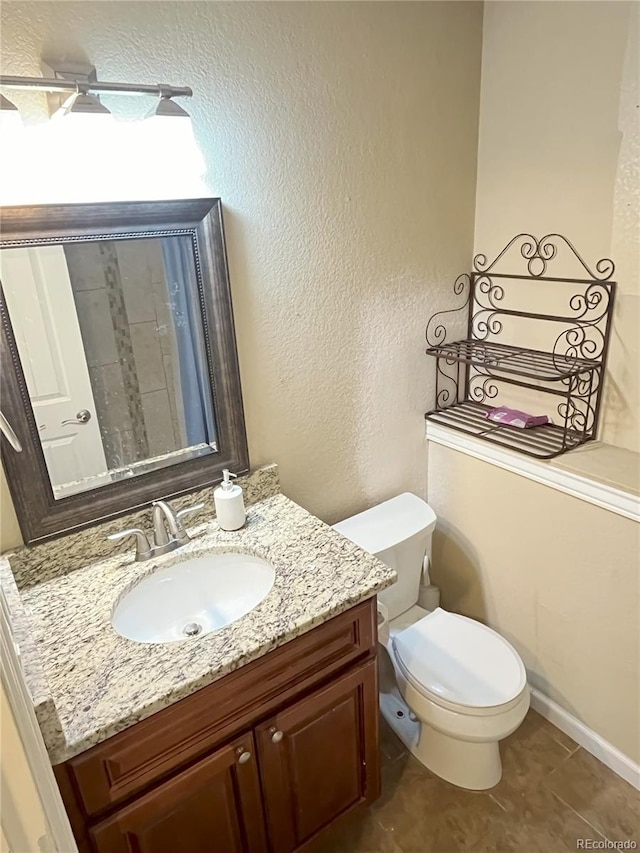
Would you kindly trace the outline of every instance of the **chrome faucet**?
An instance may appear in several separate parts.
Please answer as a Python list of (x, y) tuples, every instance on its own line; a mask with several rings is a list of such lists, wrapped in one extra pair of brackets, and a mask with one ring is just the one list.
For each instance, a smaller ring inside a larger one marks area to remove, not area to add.
[(129, 536), (136, 536), (136, 561), (144, 561), (170, 552), (190, 542), (190, 537), (180, 519), (188, 514), (204, 509), (204, 502), (175, 512), (166, 501), (156, 501), (152, 503), (153, 534), (154, 544), (150, 544), (148, 537), (140, 528), (131, 528), (112, 534), (107, 537), (110, 541), (117, 541)]

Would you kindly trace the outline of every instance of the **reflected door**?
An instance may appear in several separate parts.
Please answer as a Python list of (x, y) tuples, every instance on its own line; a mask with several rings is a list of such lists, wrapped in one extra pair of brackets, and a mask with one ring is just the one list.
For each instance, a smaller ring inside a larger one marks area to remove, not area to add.
[[(17, 249), (0, 253), (0, 277), (8, 306), (47, 466), (53, 487), (100, 474), (107, 470), (87, 364), (63, 247), (59, 246), (40, 246), (36, 249)], [(89, 413), (88, 421), (85, 414), (78, 420), (78, 413)]]

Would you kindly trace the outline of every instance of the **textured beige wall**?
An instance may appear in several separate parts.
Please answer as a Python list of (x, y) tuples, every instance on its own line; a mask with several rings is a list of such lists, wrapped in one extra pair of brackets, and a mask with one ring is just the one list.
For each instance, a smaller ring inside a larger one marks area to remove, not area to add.
[[(519, 230), (540, 236), (554, 231), (568, 236), (589, 263), (606, 256), (615, 259), (618, 285), (601, 432), (602, 441), (640, 451), (640, 124), (638, 120), (640, 4), (633, 2), (524, 2), (489, 2), (485, 3), (475, 231), (475, 249), (493, 257)], [(560, 256), (554, 268), (580, 278), (578, 271)]]
[(640, 761), (640, 619), (640, 524), (453, 450), (430, 443), (428, 500), (440, 518), (434, 542), (434, 582), (441, 586), (443, 606), (488, 623), (509, 640), (523, 657), (532, 684), (636, 761)]
[[(637, 84), (637, 3), (491, 2), (485, 4), (475, 243), (476, 251), (495, 252), (517, 231), (566, 233), (590, 259), (610, 255), (616, 260), (619, 286), (603, 438), (620, 447), (638, 450), (638, 314), (639, 212)], [(434, 545), (434, 579), (442, 588), (444, 606), (487, 622), (515, 645), (526, 663), (532, 684), (635, 760), (640, 760), (639, 589), (640, 527), (634, 522), (450, 449), (430, 445), (428, 498), (440, 518)]]
[(40, 57), (90, 58), (105, 79), (191, 84), (196, 95), (188, 106), (207, 163), (209, 191), (223, 198), (251, 463), (279, 462), (284, 492), (330, 522), (407, 488), (424, 495), (426, 478), (423, 415), (432, 398), (423, 340), (426, 318), (446, 300), (452, 278), (470, 264), (473, 233), (482, 5), (462, 2), (323, 3), (81, 2), (32, 3), (2, 2), (2, 63), (5, 74), (38, 74)]

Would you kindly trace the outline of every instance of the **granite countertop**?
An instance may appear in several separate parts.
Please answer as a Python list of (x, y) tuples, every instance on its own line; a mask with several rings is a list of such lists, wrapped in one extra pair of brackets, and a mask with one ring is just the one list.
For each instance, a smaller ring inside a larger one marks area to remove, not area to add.
[[(22, 568), (14, 572), (17, 588), (7, 576), (7, 560), (0, 570), (40, 727), (53, 765), (65, 761), (307, 631), (394, 583), (396, 573), (284, 496), (276, 493), (249, 506), (246, 526), (239, 531), (223, 532), (213, 520), (189, 529), (193, 540), (181, 549), (147, 562), (135, 563), (133, 542), (125, 553), (113, 554), (71, 571), (49, 565), (37, 578)], [(118, 635), (110, 623), (113, 606), (125, 591), (153, 570), (212, 552), (231, 550), (262, 556), (274, 566), (277, 575), (271, 591), (255, 609), (237, 621), (210, 634), (163, 644), (138, 643)]]

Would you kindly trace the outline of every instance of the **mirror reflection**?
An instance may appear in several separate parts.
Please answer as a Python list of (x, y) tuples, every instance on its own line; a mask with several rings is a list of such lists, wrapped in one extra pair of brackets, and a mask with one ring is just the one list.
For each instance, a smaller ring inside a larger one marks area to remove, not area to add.
[(207, 359), (193, 245), (188, 235), (102, 239), (0, 250), (0, 276), (54, 495), (59, 498), (217, 450), (209, 365)]

